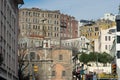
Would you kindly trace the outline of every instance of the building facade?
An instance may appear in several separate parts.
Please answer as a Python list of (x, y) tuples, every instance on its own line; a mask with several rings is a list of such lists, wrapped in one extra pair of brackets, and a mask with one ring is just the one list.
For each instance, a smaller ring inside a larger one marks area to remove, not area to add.
[[(25, 75), (28, 75), (29, 73), (30, 80), (34, 80), (32, 79), (38, 80), (42, 80), (40, 79), (45, 80), (72, 80), (72, 71), (73, 67), (72, 58), (72, 51), (68, 49), (40, 49), (42, 50), (38, 49), (36, 50), (32, 50), (26, 51), (26, 53), (24, 59), (24, 60), (28, 61), (26, 60), (29, 60), (29, 64), (27, 68), (24, 71)], [(37, 69), (34, 68), (36, 65)], [(27, 61), (26, 64), (27, 66)]]
[[(96, 49), (95, 48), (95, 51), (99, 52), (103, 53), (101, 52), (106, 52), (110, 54), (110, 51), (112, 47), (113, 43), (114, 39), (115, 41), (115, 36), (116, 26), (112, 27), (114, 28), (105, 29), (107, 30), (102, 30), (100, 31), (100, 35), (98, 39), (98, 45), (95, 46)], [(97, 51), (96, 48), (97, 49), (99, 50)]]
[(115, 49), (115, 55), (117, 68), (118, 80), (120, 80), (120, 5), (119, 8), (119, 13), (116, 17), (116, 27), (117, 25), (116, 32), (116, 45), (115, 47), (116, 51)]
[[(72, 38), (77, 37), (77, 22), (74, 17), (69, 16), (65, 17), (65, 21), (64, 18), (62, 18), (64, 15), (59, 12), (61, 11), (56, 10), (54, 11), (38, 9), (39, 8), (22, 8), (24, 9), (20, 9), (19, 16), (20, 17), (19, 20), (20, 33), (19, 38), (19, 54), (23, 53), (22, 52), (22, 49), (26, 49), (24, 56), (24, 60), (27, 61), (29, 61), (30, 64), (28, 66), (25, 70), (25, 74), (28, 75), (28, 74), (32, 75), (30, 77), (31, 80), (35, 78), (39, 80), (72, 80), (72, 50), (70, 49), (65, 48), (65, 49), (60, 48), (61, 40), (61, 39)], [(38, 66), (38, 70), (34, 72), (34, 66)], [(27, 64), (29, 62), (24, 62)], [(35, 75), (32, 74), (34, 73)], [(69, 20), (71, 21), (68, 21)]]
[[(79, 52), (90, 52), (90, 44), (89, 46), (90, 42), (86, 37), (82, 36), (79, 38), (70, 39), (62, 40), (62, 46), (63, 46), (70, 49), (74, 49)], [(87, 44), (88, 44), (88, 45), (87, 46)]]
[(18, 44), (17, 46), (18, 42), (18, 4), (22, 4), (24, 3), (23, 0), (0, 0), (0, 54), (2, 54), (3, 60), (2, 65), (0, 67), (0, 80), (18, 80), (18, 63), (17, 52), (18, 54), (17, 50), (18, 50), (17, 48)]
[(60, 33), (61, 39), (65, 39), (76, 38), (78, 37), (78, 22), (75, 18), (75, 17), (63, 14), (62, 13), (60, 18), (61, 24), (61, 30), (60, 28), (61, 35)]
[(85, 25), (80, 27), (80, 36), (84, 36), (88, 39), (92, 41), (92, 40), (100, 38), (99, 37), (101, 28), (103, 30), (113, 27), (114, 25), (115, 27), (115, 22), (114, 21), (106, 20), (98, 20), (93, 23), (87, 24)]
[(22, 8), (24, 9), (20, 9), (19, 16), (20, 17), (19, 20), (20, 34), (23, 36), (28, 36), (37, 37), (44, 38), (46, 37), (51, 38), (51, 45), (59, 45), (60, 43), (60, 11), (58, 10), (52, 11), (48, 10), (44, 10), (37, 8)]
[(107, 13), (103, 15), (105, 16), (101, 19), (109, 20), (114, 21), (115, 21), (116, 16), (113, 14), (111, 13)]

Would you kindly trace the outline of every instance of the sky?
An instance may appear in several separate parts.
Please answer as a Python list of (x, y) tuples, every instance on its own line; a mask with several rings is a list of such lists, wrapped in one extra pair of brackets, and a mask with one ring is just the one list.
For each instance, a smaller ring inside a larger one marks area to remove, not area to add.
[(105, 13), (112, 13), (116, 15), (117, 13), (118, 15), (118, 10), (120, 2), (120, 0), (24, 0), (24, 5), (20, 8), (33, 8), (31, 7), (39, 8), (45, 10), (60, 10), (61, 13), (67, 14), (73, 16), (78, 20), (84, 19), (87, 20), (95, 20), (100, 18), (104, 16)]

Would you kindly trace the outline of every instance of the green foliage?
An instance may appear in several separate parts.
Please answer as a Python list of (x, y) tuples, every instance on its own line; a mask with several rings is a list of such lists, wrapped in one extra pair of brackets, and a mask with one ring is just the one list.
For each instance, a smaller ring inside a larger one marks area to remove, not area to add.
[(95, 52), (90, 52), (89, 57), (89, 62), (95, 61), (94, 62), (97, 60), (97, 56)]
[(80, 57), (79, 55), (79, 60), (84, 63), (87, 64), (89, 62), (96, 62), (97, 61), (104, 64), (108, 63), (112, 63), (111, 62), (113, 59), (113, 57), (106, 53), (105, 52), (101, 53), (95, 52), (90, 52), (89, 54), (83, 53), (81, 53)]
[(89, 62), (89, 58), (88, 54), (84, 53), (82, 53), (79, 58), (79, 60), (85, 64), (87, 64)]
[(105, 52), (104, 52), (98, 56), (99, 60), (97, 61), (105, 64), (107, 63), (111, 63), (111, 62), (113, 59), (114, 58)]

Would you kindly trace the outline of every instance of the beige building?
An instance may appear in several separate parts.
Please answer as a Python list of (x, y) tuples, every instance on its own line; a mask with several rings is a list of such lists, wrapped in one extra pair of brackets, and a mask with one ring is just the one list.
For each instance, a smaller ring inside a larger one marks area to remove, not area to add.
[(19, 16), (20, 18), (19, 19), (20, 35), (23, 36), (32, 37), (47, 38), (45, 37), (50, 38), (51, 42), (51, 46), (55, 46), (60, 44), (60, 39), (77, 38), (78, 36), (78, 22), (75, 18), (75, 17), (63, 14), (61, 14), (59, 10), (52, 11), (50, 10), (45, 10), (37, 8), (22, 8), (21, 10), (20, 8)]
[(105, 30), (114, 26), (115, 26), (115, 22), (113, 21), (108, 20), (104, 20), (100, 19), (102, 20), (98, 20), (93, 23), (89, 23), (82, 26), (80, 26), (80, 34), (79, 32), (80, 36), (84, 36), (90, 40), (98, 39), (100, 34), (100, 30), (103, 29), (101, 30)]
[(51, 38), (51, 45), (59, 45), (60, 41), (60, 11), (58, 10), (52, 11), (48, 10), (44, 10), (37, 8), (22, 8), (24, 9), (20, 9), (19, 16), (20, 17), (19, 20), (20, 33), (22, 36), (37, 37), (46, 38), (44, 37)]
[(18, 63), (17, 52), (18, 48), (17, 50), (18, 38), (18, 6), (17, 8), (18, 4), (22, 4), (24, 3), (23, 0), (0, 0), (0, 54), (2, 54), (3, 58), (3, 62), (1, 66), (0, 67), (0, 80), (18, 80)]
[[(27, 60), (25, 61), (29, 60), (29, 64), (27, 68), (25, 69), (25, 73), (26, 75), (30, 74), (30, 79), (33, 80), (35, 77), (35, 80), (72, 80), (72, 71), (73, 67), (72, 58), (72, 51), (67, 49), (41, 49), (41, 50), (39, 49), (37, 50), (33, 50), (27, 51), (26, 56), (25, 54), (24, 60)], [(27, 61), (26, 64), (28, 63)]]

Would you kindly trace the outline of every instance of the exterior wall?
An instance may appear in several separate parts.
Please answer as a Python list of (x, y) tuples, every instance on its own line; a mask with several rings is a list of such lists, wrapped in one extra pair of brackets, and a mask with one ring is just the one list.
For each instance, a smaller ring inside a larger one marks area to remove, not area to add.
[(109, 33), (109, 30), (114, 29), (115, 31), (116, 27), (112, 27), (114, 28), (110, 28), (106, 30), (101, 30), (99, 38), (99, 49), (98, 47), (100, 53), (101, 52), (106, 52), (110, 54), (110, 51), (112, 47), (113, 43), (113, 42), (115, 39), (115, 32), (113, 33)]
[[(52, 70), (56, 72), (55, 76), (51, 78), (53, 79), (51, 80), (72, 80), (72, 68), (73, 70), (72, 65), (73, 67), (72, 62), (72, 51), (70, 50), (54, 50), (52, 54), (53, 60), (54, 60), (53, 63), (54, 66)], [(62, 57), (64, 58), (60, 59), (60, 55), (64, 56)], [(63, 75), (63, 71), (65, 71), (65, 76)]]
[(88, 67), (88, 71), (93, 72), (95, 72), (99, 74), (102, 73), (110, 74), (111, 72), (111, 67), (110, 66), (108, 67)]
[(94, 41), (94, 51), (96, 52), (100, 52), (99, 49), (99, 41), (100, 40), (96, 39)]
[(0, 80), (17, 80), (18, 78), (18, 65), (17, 52), (18, 48), (17, 50), (18, 38), (18, 6), (17, 8), (18, 4), (23, 4), (23, 0), (0, 0), (0, 54), (4, 55), (3, 56), (3, 60), (4, 59), (3, 63), (0, 67), (1, 67), (0, 70)]
[(24, 9), (20, 9), (19, 16), (20, 17), (19, 21), (20, 25), (19, 24), (20, 30), (20, 32), (22, 36), (27, 36), (46, 38), (45, 37), (51, 38), (51, 45), (59, 45), (60, 43), (60, 12), (58, 10), (54, 11), (47, 10), (43, 10), (36, 8), (22, 8)]
[(78, 37), (80, 37), (80, 28), (82, 25), (79, 21), (78, 23)]

